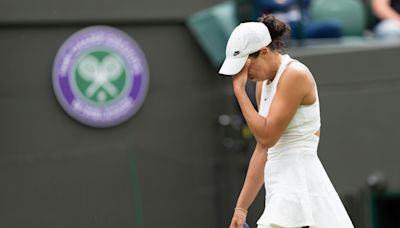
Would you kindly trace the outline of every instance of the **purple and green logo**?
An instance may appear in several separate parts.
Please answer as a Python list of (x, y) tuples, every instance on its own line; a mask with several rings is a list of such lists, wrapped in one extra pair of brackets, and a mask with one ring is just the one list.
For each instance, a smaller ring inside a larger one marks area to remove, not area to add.
[(140, 107), (143, 102), (147, 92), (149, 78), (147, 64), (143, 53), (134, 40), (124, 32), (108, 26), (92, 26), (79, 31), (72, 35), (62, 46), (58, 52), (53, 67), (53, 85), (56, 96), (61, 105), (68, 114), (77, 120), (85, 124), (96, 127), (110, 127), (121, 123), (130, 118)]

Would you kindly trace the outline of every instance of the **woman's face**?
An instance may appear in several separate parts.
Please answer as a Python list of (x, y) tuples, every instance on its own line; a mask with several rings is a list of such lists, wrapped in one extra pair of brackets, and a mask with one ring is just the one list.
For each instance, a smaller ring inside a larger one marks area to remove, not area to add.
[(276, 73), (277, 69), (277, 65), (276, 61), (277, 53), (273, 52), (267, 48), (263, 48), (257, 53), (256, 53), (249, 55), (250, 63), (248, 70), (248, 78), (249, 80), (258, 81), (263, 81), (267, 79), (272, 80)]

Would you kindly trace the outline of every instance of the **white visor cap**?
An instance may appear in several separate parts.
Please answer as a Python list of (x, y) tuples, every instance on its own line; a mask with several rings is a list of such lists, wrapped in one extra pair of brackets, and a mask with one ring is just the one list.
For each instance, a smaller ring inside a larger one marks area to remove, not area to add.
[(262, 48), (268, 46), (271, 42), (271, 37), (268, 29), (266, 25), (261, 22), (246, 22), (239, 25), (233, 30), (227, 43), (226, 52), (226, 57), (219, 71), (220, 74), (229, 75), (234, 75), (240, 72), (240, 71), (244, 66), (249, 55), (260, 50)]

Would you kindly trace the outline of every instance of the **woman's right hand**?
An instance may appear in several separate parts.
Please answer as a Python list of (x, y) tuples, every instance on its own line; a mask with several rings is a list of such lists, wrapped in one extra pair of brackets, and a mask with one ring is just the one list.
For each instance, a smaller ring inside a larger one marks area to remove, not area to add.
[(251, 62), (251, 60), (249, 59), (247, 59), (245, 64), (242, 70), (237, 74), (232, 77), (233, 81), (233, 87), (234, 91), (237, 90), (244, 90), (245, 92), (245, 88), (248, 78), (248, 69)]
[(239, 210), (235, 210), (231, 223), (229, 227), (230, 228), (243, 228), (243, 226), (246, 220), (246, 216), (247, 214), (243, 211)]

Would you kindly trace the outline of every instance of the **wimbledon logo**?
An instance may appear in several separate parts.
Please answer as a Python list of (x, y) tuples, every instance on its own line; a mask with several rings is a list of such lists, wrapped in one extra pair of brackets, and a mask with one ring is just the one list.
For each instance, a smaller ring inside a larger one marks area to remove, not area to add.
[(107, 127), (116, 125), (126, 120), (136, 112), (144, 100), (147, 91), (148, 81), (148, 73), (146, 61), (142, 52), (133, 39), (121, 31), (114, 28), (103, 26), (94, 26), (82, 30), (71, 36), (62, 46), (57, 55), (53, 68), (53, 84), (57, 98), (67, 113), (79, 121), (85, 124), (96, 127)]

